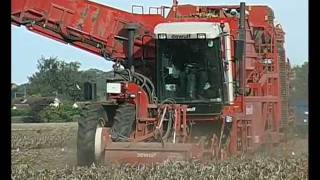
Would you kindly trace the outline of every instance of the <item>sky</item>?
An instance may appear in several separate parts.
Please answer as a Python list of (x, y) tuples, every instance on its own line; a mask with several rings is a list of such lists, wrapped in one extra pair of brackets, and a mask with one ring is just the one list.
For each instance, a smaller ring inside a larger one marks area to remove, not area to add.
[[(37, 62), (42, 56), (46, 58), (51, 57), (56, 57), (67, 62), (77, 61), (81, 63), (80, 69), (83, 70), (94, 68), (106, 71), (110, 70), (112, 66), (112, 62), (106, 61), (101, 57), (79, 49), (72, 46), (64, 44), (37, 34), (27, 31), (25, 27), (19, 27), (11, 25), (11, 82), (18, 84), (27, 83), (29, 77), (37, 71)], [(276, 19), (282, 26), (286, 34), (286, 43), (285, 41), (286, 54), (293, 65), (300, 65), (309, 60), (308, 57), (308, 0), (292, 0), (288, 1), (274, 0), (203, 0), (178, 0), (179, 4), (208, 5), (238, 5), (242, 1), (246, 2), (246, 5), (268, 5), (273, 9)], [(131, 5), (143, 5), (145, 10), (149, 7), (155, 7), (163, 5), (170, 6), (172, 5), (172, 0), (153, 1), (147, 0), (91, 0), (95, 2), (131, 12)]]

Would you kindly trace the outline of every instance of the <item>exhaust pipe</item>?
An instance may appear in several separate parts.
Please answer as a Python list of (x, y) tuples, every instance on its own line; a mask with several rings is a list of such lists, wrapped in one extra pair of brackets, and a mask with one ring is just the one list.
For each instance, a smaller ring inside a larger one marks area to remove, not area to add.
[(229, 104), (233, 104), (234, 102), (234, 91), (233, 87), (232, 66), (231, 49), (231, 43), (230, 36), (228, 33), (228, 35), (224, 37), (226, 49), (225, 47), (225, 54), (226, 60), (228, 63), (229, 64), (227, 74), (228, 82), (227, 88), (228, 86), (228, 102)]
[(134, 56), (133, 58), (134, 50), (134, 38), (135, 32), (138, 28), (139, 27), (135, 24), (129, 24), (124, 28), (128, 30), (128, 54), (126, 66), (127, 69), (132, 70), (134, 71), (133, 66), (133, 62)]
[(240, 74), (240, 88), (242, 89), (242, 93), (244, 96), (245, 92), (245, 74), (246, 70), (245, 67), (246, 47), (246, 32), (245, 23), (245, 19), (246, 13), (245, 15), (246, 7), (245, 2), (241, 2), (240, 5), (240, 12), (239, 29), (239, 40), (242, 41), (243, 44), (242, 49), (242, 54), (241, 52), (242, 57), (240, 59), (240, 69), (241, 67)]
[[(240, 5), (240, 16), (239, 29), (241, 30), (245, 30), (245, 2), (241, 2)], [(245, 35), (244, 33), (243, 35)]]

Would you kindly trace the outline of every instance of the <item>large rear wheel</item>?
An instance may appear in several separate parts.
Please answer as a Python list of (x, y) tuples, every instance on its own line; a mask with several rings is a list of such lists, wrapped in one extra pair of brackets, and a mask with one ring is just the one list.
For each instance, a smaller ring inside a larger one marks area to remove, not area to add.
[(102, 114), (104, 110), (102, 106), (98, 104), (89, 104), (82, 107), (82, 108), (79, 120), (78, 121), (78, 126), (77, 147), (77, 161), (79, 166), (90, 166), (92, 163), (96, 162), (95, 157), (95, 139), (97, 126), (98, 128), (100, 124), (100, 119), (103, 118)]
[(127, 141), (133, 129), (133, 125), (135, 121), (135, 106), (131, 104), (125, 103), (120, 105), (119, 105), (118, 109), (117, 109), (114, 117), (114, 121), (113, 125), (111, 129), (112, 140), (118, 142), (122, 142)]

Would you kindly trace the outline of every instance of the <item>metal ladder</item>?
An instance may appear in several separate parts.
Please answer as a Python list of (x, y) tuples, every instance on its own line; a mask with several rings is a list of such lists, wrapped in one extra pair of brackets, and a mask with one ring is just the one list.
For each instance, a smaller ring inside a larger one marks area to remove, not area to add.
[(279, 69), (280, 87), (280, 91), (281, 109), (281, 116), (280, 127), (283, 129), (287, 129), (288, 125), (289, 112), (288, 105), (288, 93), (289, 95), (288, 89), (289, 91), (288, 84), (287, 71), (285, 57), (284, 52), (285, 54), (284, 49), (283, 47), (279, 47), (278, 51), (279, 55), (278, 64), (279, 62)]

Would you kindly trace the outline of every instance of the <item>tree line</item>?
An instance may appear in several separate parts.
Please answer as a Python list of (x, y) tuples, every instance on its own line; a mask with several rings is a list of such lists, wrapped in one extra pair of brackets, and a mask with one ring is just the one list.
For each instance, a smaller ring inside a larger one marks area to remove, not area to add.
[[(72, 107), (75, 102), (84, 100), (84, 86), (85, 82), (95, 83), (97, 88), (97, 98), (101, 99), (105, 97), (106, 83), (106, 79), (111, 76), (113, 76), (113, 73), (103, 71), (96, 69), (92, 69), (81, 71), (80, 68), (81, 64), (78, 62), (70, 62), (68, 63), (55, 57), (46, 58), (41, 56), (37, 63), (37, 71), (29, 77), (27, 83), (19, 85), (16, 87), (12, 88), (12, 93), (23, 95), (25, 95), (30, 108), (28, 109), (18, 109), (14, 108), (11, 110), (12, 116), (30, 116), (31, 118), (24, 119), (25, 122), (66, 122), (73, 121), (74, 116), (78, 115), (79, 110)], [(62, 103), (62, 105), (58, 107), (54, 107), (46, 106), (54, 100), (54, 98), (58, 98)], [(19, 98), (13, 98), (16, 96), (12, 96), (13, 105), (16, 102), (24, 101), (25, 97)], [(51, 97), (48, 99), (43, 97)]]
[(308, 77), (309, 73), (308, 69), (308, 62), (306, 61), (301, 65), (297, 65), (292, 67), (292, 77), (290, 81), (290, 87), (291, 85), (290, 92), (290, 98), (289, 98), (291, 106), (292, 105), (308, 105)]
[(27, 96), (35, 96), (46, 97), (51, 96), (58, 97), (65, 100), (76, 101), (82, 100), (83, 94), (84, 82), (92, 82), (97, 84), (97, 94), (98, 98), (103, 98), (106, 87), (106, 78), (112, 76), (113, 74), (109, 72), (102, 71), (97, 69), (92, 69), (81, 71), (80, 68), (81, 64), (78, 62), (72, 62), (68, 63), (55, 57), (46, 58), (42, 57), (38, 60), (37, 67), (37, 71), (28, 78), (28, 82), (17, 87), (16, 91), (21, 92), (26, 89)]

